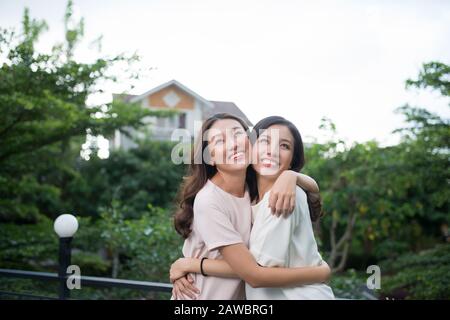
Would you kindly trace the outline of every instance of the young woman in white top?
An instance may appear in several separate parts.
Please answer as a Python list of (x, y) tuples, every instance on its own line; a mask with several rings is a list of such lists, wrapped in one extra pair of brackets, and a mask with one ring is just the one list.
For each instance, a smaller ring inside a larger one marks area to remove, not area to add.
[[(322, 264), (322, 258), (318, 250), (313, 231), (311, 220), (317, 220), (316, 216), (310, 217), (306, 194), (301, 188), (296, 187), (296, 204), (294, 212), (290, 216), (280, 219), (274, 218), (267, 207), (271, 188), (280, 174), (286, 170), (300, 171), (305, 164), (303, 145), (300, 133), (292, 123), (281, 117), (268, 117), (256, 124), (254, 129), (258, 138), (253, 148), (253, 155), (255, 162), (252, 166), (256, 173), (257, 187), (253, 192), (255, 203), (252, 207), (253, 221), (250, 240), (250, 250), (259, 264), (270, 267), (287, 267), (314, 266)], [(255, 288), (246, 284), (246, 299), (335, 299), (330, 287), (322, 283), (318, 283), (295, 287)]]
[[(205, 121), (200, 138), (205, 134), (205, 139), (197, 147), (194, 158), (200, 154), (200, 161), (193, 161), (190, 168), (190, 174), (183, 187), (180, 210), (175, 217), (175, 226), (178, 232), (186, 238), (182, 253), (187, 257), (180, 259), (171, 267), (171, 279), (174, 283), (173, 299), (245, 299), (243, 280), (252, 287), (272, 287), (299, 286), (326, 281), (331, 273), (327, 264), (320, 261), (316, 264), (292, 266), (288, 264), (271, 268), (258, 263), (248, 249), (250, 239), (251, 217), (250, 196), (251, 188), (246, 188), (246, 176), (252, 176), (249, 169), (250, 145), (246, 131), (247, 127), (241, 119), (225, 114), (219, 114)], [(308, 182), (308, 177), (296, 175), (294, 179), (293, 191), (280, 197), (272, 197), (273, 201), (288, 211), (295, 206), (295, 181)], [(187, 273), (194, 273), (192, 277), (186, 276)], [(276, 184), (272, 183), (272, 192)]]

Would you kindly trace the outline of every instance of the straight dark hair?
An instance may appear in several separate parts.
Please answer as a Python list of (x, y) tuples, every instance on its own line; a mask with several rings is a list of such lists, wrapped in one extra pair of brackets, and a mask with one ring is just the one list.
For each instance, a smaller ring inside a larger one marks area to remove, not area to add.
[[(205, 120), (199, 133), (197, 141), (191, 152), (191, 161), (189, 167), (187, 176), (185, 176), (179, 192), (179, 208), (174, 216), (174, 226), (177, 232), (184, 238), (187, 239), (192, 231), (191, 227), (194, 215), (193, 208), (195, 197), (200, 190), (204, 187), (208, 180), (214, 176), (217, 172), (217, 168), (207, 163), (203, 157), (204, 151), (208, 145), (208, 141), (204, 140), (204, 135), (207, 130), (209, 130), (216, 121), (224, 119), (230, 119), (238, 121), (248, 135), (249, 129), (245, 121), (238, 117), (227, 113), (218, 113)], [(197, 159), (201, 159), (201, 163), (197, 163)]]
[[(295, 125), (291, 122), (280, 116), (270, 116), (259, 121), (254, 127), (251, 135), (250, 135), (253, 145), (258, 138), (265, 130), (274, 125), (279, 125), (286, 126), (290, 131), (294, 139), (294, 144), (293, 157), (290, 165), (290, 169), (299, 173), (305, 164), (304, 148), (302, 139), (300, 133)], [(310, 213), (311, 221), (316, 222), (323, 214), (320, 193), (309, 192), (303, 189), (307, 196), (307, 200)], [(259, 194), (257, 186), (256, 173), (252, 166), (249, 166), (247, 173), (247, 182), (251, 199), (252, 201), (258, 199)]]

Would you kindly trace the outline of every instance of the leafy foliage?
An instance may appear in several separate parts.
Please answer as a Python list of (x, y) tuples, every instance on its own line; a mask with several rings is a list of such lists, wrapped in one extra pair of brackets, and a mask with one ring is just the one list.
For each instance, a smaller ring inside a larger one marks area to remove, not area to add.
[(68, 198), (71, 199), (72, 208), (81, 215), (87, 215), (99, 218), (99, 207), (110, 207), (113, 200), (120, 202), (122, 212), (126, 218), (139, 218), (142, 212), (147, 210), (147, 206), (150, 202), (154, 206), (170, 208), (173, 204), (186, 167), (173, 164), (170, 158), (171, 150), (174, 145), (168, 141), (142, 141), (137, 148), (125, 152), (121, 150), (111, 152), (109, 159), (100, 159), (96, 157), (81, 163), (79, 167), (79, 177), (68, 186)]
[[(11, 30), (0, 29), (0, 183), (0, 221), (36, 222), (40, 213), (54, 218), (58, 213), (56, 209), (65, 209), (66, 186), (78, 178), (78, 173), (75, 169), (84, 137), (87, 133), (107, 136), (116, 130), (124, 127), (139, 128), (143, 123), (143, 118), (150, 115), (167, 116), (167, 113), (157, 112), (144, 109), (137, 105), (128, 104), (118, 101), (96, 105), (87, 105), (87, 97), (104, 92), (102, 88), (106, 83), (117, 81), (116, 77), (110, 74), (110, 70), (119, 63), (131, 65), (139, 59), (136, 55), (127, 56), (123, 54), (112, 57), (101, 57), (90, 63), (84, 63), (74, 60), (73, 51), (83, 35), (83, 22), (74, 22), (72, 15), (72, 2), (69, 1), (65, 16), (66, 42), (55, 45), (50, 53), (40, 53), (35, 51), (35, 45), (41, 35), (46, 29), (46, 23), (30, 18), (28, 10), (24, 12), (21, 34), (17, 35)], [(130, 72), (129, 79), (134, 78), (134, 73)]]
[(383, 271), (382, 284), (382, 298), (387, 297), (398, 299), (450, 299), (450, 245), (440, 245), (435, 248), (412, 254), (411, 253), (403, 255), (394, 260), (388, 260), (381, 263), (381, 270)]

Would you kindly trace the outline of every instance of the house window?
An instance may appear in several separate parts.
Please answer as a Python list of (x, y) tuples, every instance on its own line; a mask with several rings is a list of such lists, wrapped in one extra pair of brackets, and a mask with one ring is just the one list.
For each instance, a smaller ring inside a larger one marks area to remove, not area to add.
[(179, 123), (178, 127), (181, 128), (185, 129), (186, 127), (186, 113), (181, 113), (179, 116)]

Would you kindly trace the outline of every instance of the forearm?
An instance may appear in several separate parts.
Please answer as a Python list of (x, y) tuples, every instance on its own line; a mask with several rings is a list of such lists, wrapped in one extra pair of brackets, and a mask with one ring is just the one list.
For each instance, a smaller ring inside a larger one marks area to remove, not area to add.
[(276, 268), (258, 267), (254, 283), (254, 287), (291, 287), (324, 282), (328, 281), (330, 274), (330, 270), (327, 264), (320, 266), (308, 267), (288, 268)]
[(309, 192), (313, 192), (318, 193), (319, 191), (319, 187), (316, 181), (312, 178), (307, 175), (298, 172), (292, 171), (296, 176), (296, 184), (300, 187), (304, 189)]
[[(225, 260), (221, 259), (205, 259), (203, 262), (203, 272), (209, 276), (223, 277), (230, 278), (240, 278), (233, 270)], [(192, 260), (188, 267), (187, 272), (196, 273), (201, 273), (200, 264), (202, 259), (192, 259)]]
[[(327, 266), (304, 267), (290, 268), (268, 267), (263, 267), (256, 264), (255, 266), (257, 285), (261, 287), (271, 287), (294, 286), (324, 282), (328, 280), (330, 273), (329, 267)], [(224, 259), (206, 259), (203, 263), (203, 270), (207, 275), (211, 276), (235, 278), (239, 278), (239, 276)], [(200, 259), (198, 262), (193, 264), (193, 267), (190, 272), (200, 273)]]
[(313, 267), (283, 268), (273, 267), (272, 268), (259, 266), (255, 259), (244, 245), (239, 244), (224, 247), (220, 249), (221, 253), (226, 261), (239, 277), (253, 287), (272, 287), (297, 286), (314, 283), (319, 283), (327, 281), (330, 275), (330, 269), (327, 263), (323, 263), (322, 265)]

